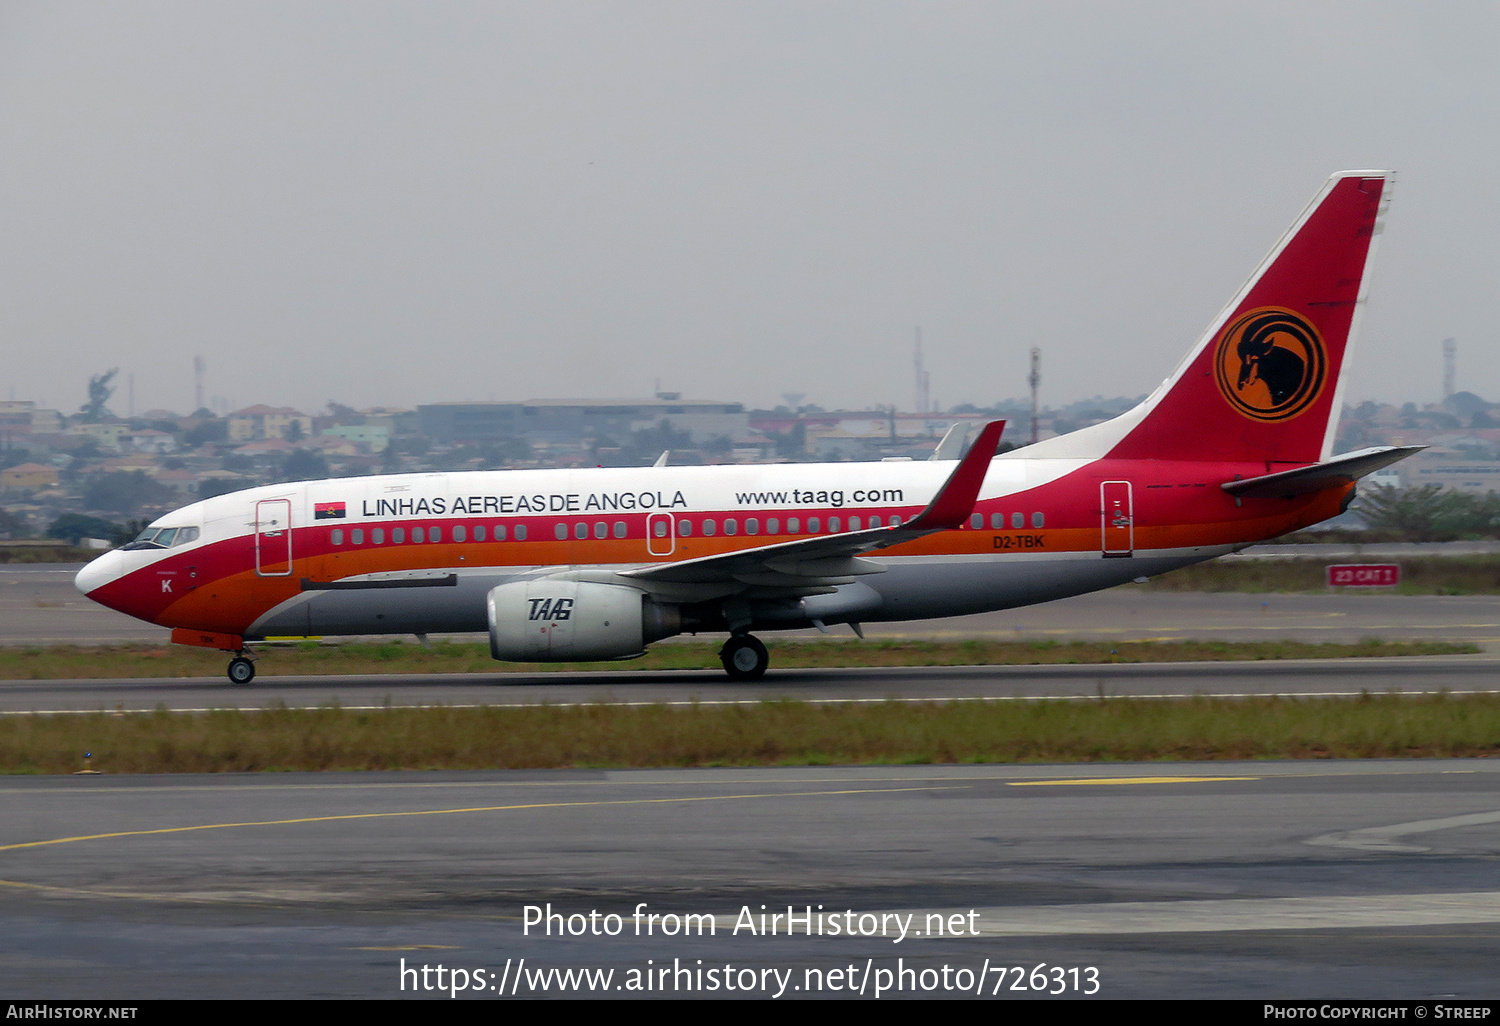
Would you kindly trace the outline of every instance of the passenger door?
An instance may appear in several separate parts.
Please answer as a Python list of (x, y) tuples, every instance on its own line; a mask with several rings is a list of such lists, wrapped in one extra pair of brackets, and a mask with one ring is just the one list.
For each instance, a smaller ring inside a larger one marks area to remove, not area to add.
[(256, 573), (260, 576), (289, 576), (292, 572), (292, 540), (291, 499), (258, 500), (255, 509), (255, 547)]

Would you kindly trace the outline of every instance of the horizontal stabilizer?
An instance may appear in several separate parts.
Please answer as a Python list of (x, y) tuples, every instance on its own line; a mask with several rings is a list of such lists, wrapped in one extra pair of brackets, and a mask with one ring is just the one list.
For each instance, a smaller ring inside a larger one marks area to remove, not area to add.
[(1338, 456), (1324, 462), (1292, 470), (1223, 483), (1220, 488), (1238, 498), (1289, 498), (1351, 483), (1422, 450), (1426, 446), (1396, 446), (1371, 448)]
[(958, 460), (963, 454), (963, 450), (970, 430), (970, 425), (964, 421), (952, 425), (929, 457), (930, 461)]

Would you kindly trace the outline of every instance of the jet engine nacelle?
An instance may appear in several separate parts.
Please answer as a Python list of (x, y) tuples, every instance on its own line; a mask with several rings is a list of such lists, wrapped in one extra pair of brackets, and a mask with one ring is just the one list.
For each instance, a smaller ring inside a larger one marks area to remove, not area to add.
[(640, 590), (612, 584), (546, 579), (500, 585), (489, 592), (487, 600), (491, 652), (494, 659), (509, 661), (570, 661), (627, 658), (641, 654), (646, 644), (680, 632), (681, 618), (676, 607), (656, 602)]

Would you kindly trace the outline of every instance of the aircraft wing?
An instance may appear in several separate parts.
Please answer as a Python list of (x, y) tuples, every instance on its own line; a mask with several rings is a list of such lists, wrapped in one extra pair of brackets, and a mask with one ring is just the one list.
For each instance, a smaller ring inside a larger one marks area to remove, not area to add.
[(859, 557), (930, 534), (959, 527), (971, 513), (1006, 422), (986, 422), (969, 452), (959, 463), (925, 509), (910, 520), (894, 526), (812, 537), (733, 552), (626, 570), (617, 576), (645, 585), (730, 586), (736, 591), (748, 586), (805, 594), (831, 590), (833, 586), (849, 583), (861, 575), (884, 572), (883, 564)]
[(1235, 498), (1288, 498), (1350, 483), (1422, 450), (1426, 446), (1386, 446), (1371, 448), (1337, 456), (1320, 463), (1296, 469), (1222, 483), (1220, 487)]

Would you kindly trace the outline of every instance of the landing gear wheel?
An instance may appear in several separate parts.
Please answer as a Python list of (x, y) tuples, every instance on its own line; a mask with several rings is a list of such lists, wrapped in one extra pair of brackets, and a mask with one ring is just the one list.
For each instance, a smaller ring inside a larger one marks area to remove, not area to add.
[(236, 685), (246, 685), (252, 681), (256, 673), (254, 664), (250, 659), (243, 657), (236, 657), (229, 663), (227, 672), (230, 683)]
[(765, 672), (769, 663), (768, 653), (764, 645), (752, 635), (737, 635), (731, 637), (720, 651), (719, 656), (725, 672), (732, 678), (742, 680), (759, 679)]

